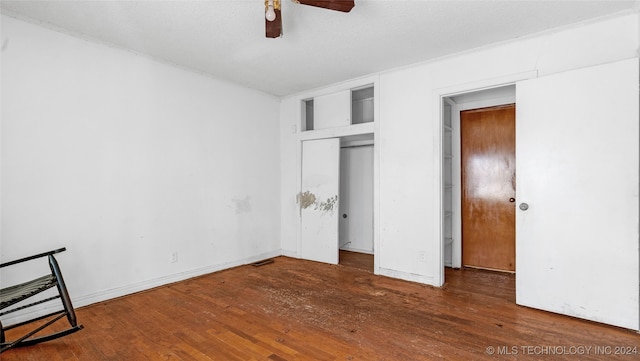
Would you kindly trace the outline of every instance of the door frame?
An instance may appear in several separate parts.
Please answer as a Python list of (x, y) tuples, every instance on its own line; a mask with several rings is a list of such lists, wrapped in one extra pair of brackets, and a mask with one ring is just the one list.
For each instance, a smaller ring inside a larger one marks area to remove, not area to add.
[(460, 111), (499, 106), (511, 104), (516, 104), (515, 95), (515, 88), (512, 96), (494, 98), (490, 98), (468, 102), (456, 103), (452, 108), (452, 125), (453, 131), (452, 138), (452, 153), (453, 159), (459, 160), (453, 163), (452, 171), (453, 179), (453, 185), (452, 189), (453, 199), (453, 227), (452, 268), (458, 268), (462, 267), (462, 218), (461, 214), (462, 204), (461, 173), (461, 144), (460, 121)]
[[(444, 260), (445, 252), (445, 233), (444, 224), (445, 220), (444, 201), (445, 194), (443, 177), (444, 167), (444, 142), (445, 132), (443, 103), (449, 98), (509, 86), (515, 86), (516, 82), (538, 77), (536, 70), (449, 87), (437, 89), (433, 93), (434, 109), (434, 128), (434, 143), (437, 145), (434, 150), (434, 166), (440, 177), (435, 177), (434, 188), (434, 194), (439, 195), (439, 201), (434, 203), (433, 213), (436, 217), (433, 237), (441, 242), (434, 242), (434, 266), (433, 273), (435, 287), (444, 285), (445, 264)], [(452, 106), (452, 155), (454, 160), (452, 169), (453, 179), (460, 179), (460, 122), (459, 111), (496, 105), (501, 102), (510, 100), (510, 103), (515, 103), (515, 93), (514, 96), (503, 99), (498, 98), (466, 102)], [(459, 182), (454, 181), (452, 190), (453, 202), (453, 222), (452, 265), (455, 269), (461, 267), (461, 191)]]

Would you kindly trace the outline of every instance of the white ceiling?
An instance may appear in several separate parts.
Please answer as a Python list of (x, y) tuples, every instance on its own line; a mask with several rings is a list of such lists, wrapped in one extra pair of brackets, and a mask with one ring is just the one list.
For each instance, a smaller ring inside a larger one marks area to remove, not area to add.
[(283, 0), (282, 7), (284, 37), (268, 40), (264, 35), (264, 0), (222, 0), (142, 1), (82, 0), (16, 1), (0, 0), (2, 14), (43, 24), (51, 28), (153, 57), (157, 59), (279, 96), (290, 94), (401, 66), (420, 62), (578, 22), (622, 12), (639, 11), (640, 0), (630, 1), (601, 0), (597, 1), (571, 0), (556, 1), (434, 0), (356, 0), (356, 7), (348, 14), (296, 4), (287, 0)]

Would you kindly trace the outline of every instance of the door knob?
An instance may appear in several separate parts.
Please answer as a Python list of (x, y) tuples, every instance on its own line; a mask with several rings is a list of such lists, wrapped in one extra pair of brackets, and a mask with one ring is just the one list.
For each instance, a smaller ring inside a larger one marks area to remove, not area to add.
[(513, 198), (509, 198), (509, 202), (513, 203), (514, 201), (515, 203), (515, 198), (511, 197)]
[(343, 214), (342, 217), (342, 218), (346, 219), (347, 218), (347, 214)]
[(519, 206), (519, 208), (523, 211), (524, 211), (528, 210), (529, 206), (527, 203), (521, 203)]

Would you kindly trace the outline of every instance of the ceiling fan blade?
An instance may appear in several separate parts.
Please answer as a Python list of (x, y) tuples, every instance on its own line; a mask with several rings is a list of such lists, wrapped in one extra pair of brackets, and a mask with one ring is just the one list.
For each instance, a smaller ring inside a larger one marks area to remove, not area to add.
[(265, 19), (265, 34), (267, 38), (277, 38), (282, 36), (282, 18), (280, 9), (274, 9), (276, 16), (273, 21), (269, 21)]
[(355, 0), (292, 0), (300, 4), (318, 7), (333, 10), (344, 12), (350, 12), (355, 5)]

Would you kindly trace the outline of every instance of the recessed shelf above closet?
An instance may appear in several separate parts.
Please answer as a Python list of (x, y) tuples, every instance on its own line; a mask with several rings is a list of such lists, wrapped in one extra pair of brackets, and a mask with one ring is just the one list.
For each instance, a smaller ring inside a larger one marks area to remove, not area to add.
[(302, 101), (302, 130), (306, 131), (340, 127), (356, 124), (374, 122), (374, 85), (365, 85), (367, 86), (350, 89), (306, 99)]

